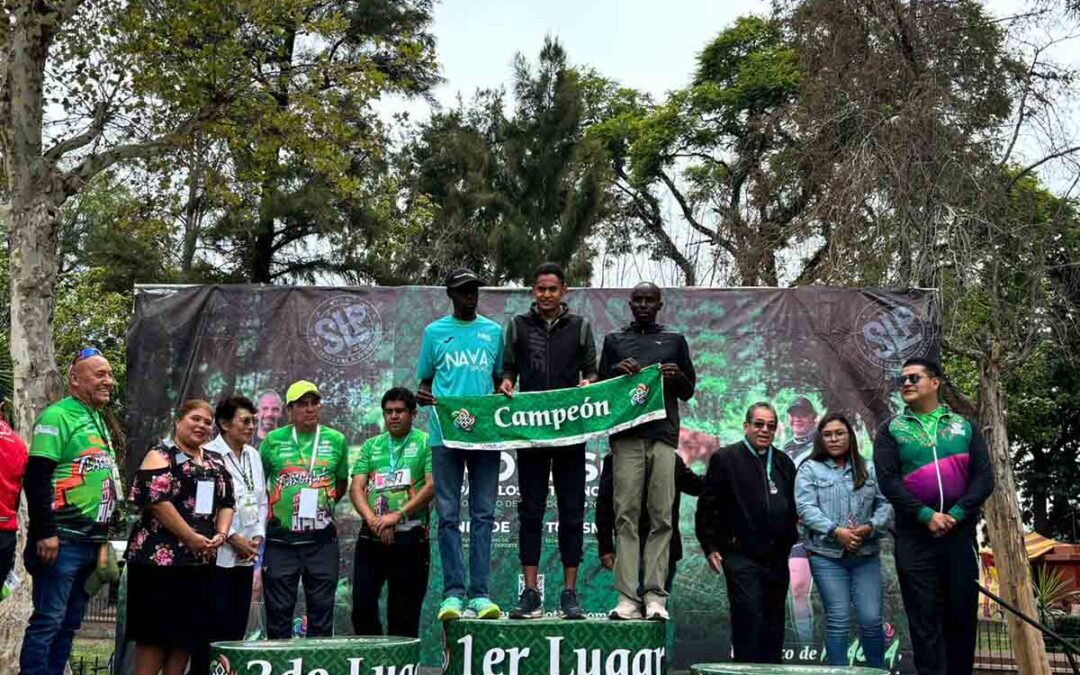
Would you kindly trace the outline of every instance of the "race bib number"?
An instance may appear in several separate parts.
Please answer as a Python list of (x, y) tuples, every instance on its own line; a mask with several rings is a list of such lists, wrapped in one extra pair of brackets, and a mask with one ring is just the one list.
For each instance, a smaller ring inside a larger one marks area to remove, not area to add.
[(381, 473), (376, 474), (375, 479), (375, 490), (387, 490), (406, 489), (411, 487), (411, 473), (410, 469), (406, 467), (393, 472)]

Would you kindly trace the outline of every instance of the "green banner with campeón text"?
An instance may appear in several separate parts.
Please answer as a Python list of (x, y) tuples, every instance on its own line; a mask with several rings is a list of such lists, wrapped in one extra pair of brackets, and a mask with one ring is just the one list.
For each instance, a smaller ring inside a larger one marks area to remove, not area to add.
[(484, 396), (447, 396), (438, 398), (435, 407), (446, 447), (465, 449), (501, 450), (572, 445), (628, 429), (641, 424), (666, 417), (662, 378), (658, 366), (650, 366), (631, 376), (622, 376), (587, 386), (546, 391), (515, 394), (512, 398), (500, 394)]

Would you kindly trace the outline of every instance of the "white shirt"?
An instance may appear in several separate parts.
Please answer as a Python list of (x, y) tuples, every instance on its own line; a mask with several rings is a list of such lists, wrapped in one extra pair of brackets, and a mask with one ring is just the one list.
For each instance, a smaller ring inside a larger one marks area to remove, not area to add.
[[(238, 534), (246, 538), (265, 537), (268, 508), (268, 497), (266, 489), (266, 482), (260, 455), (254, 447), (245, 444), (239, 460), (220, 434), (203, 448), (220, 456), (228, 471), (232, 480), (236, 505), (233, 519), (229, 531), (229, 535)], [(253, 561), (249, 562), (238, 562), (236, 552), (228, 541), (217, 550), (217, 566), (226, 568), (253, 565)], [(258, 517), (245, 525), (242, 512), (245, 503), (253, 504)]]

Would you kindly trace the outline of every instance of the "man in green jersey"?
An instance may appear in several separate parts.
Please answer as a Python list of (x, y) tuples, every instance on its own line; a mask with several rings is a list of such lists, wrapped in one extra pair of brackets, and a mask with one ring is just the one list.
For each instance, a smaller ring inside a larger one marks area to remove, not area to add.
[(29, 675), (62, 675), (67, 664), (75, 632), (80, 627), (88, 597), (83, 585), (96, 568), (107, 541), (121, 487), (111, 436), (102, 411), (110, 401), (113, 379), (110, 364), (96, 348), (80, 350), (68, 371), (69, 396), (46, 408), (34, 425), (24, 485), (30, 520), (24, 562), (33, 579), (33, 613), (27, 625), (20, 658), (20, 672)]
[(286, 405), (292, 424), (270, 432), (259, 446), (269, 494), (269, 515), (262, 572), (268, 636), (272, 639), (291, 638), (293, 612), (301, 578), (305, 589), (308, 637), (329, 636), (333, 634), (333, 607), (339, 567), (339, 547), (333, 519), (334, 507), (345, 493), (348, 474), (346, 437), (340, 432), (320, 424), (321, 396), (315, 384), (302, 380), (291, 384), (286, 393)]
[(417, 407), (416, 397), (409, 389), (398, 387), (386, 391), (381, 403), (386, 432), (366, 440), (352, 469), (351, 498), (363, 521), (355, 548), (352, 622), (356, 635), (382, 635), (378, 604), (383, 585), (388, 583), (387, 621), (388, 635), (418, 637), (420, 614), (428, 583), (430, 558), (428, 533), (429, 505), (435, 494), (428, 434), (412, 427)]

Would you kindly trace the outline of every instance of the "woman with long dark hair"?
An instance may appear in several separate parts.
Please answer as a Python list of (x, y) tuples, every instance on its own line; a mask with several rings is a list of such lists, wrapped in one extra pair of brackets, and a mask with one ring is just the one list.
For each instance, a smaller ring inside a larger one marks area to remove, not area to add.
[[(224, 544), (231, 525), (235, 505), (232, 482), (220, 455), (204, 450), (215, 415), (209, 403), (202, 400), (188, 400), (179, 409), (171, 442), (155, 444), (147, 453), (132, 481), (129, 499), (141, 515), (130, 535), (126, 552), (129, 576), (127, 617), (129, 636), (135, 643), (135, 675), (184, 675), (191, 655), (207, 655), (213, 611), (213, 571), (217, 550)], [(205, 672), (206, 664), (194, 663), (191, 672)]]
[(861, 643), (867, 667), (884, 668), (884, 636), (882, 622), (882, 581), (878, 545), (892, 515), (892, 509), (878, 488), (873, 465), (866, 462), (859, 452), (856, 436), (850, 422), (841, 414), (829, 413), (819, 423), (812, 453), (798, 468), (795, 487), (797, 509), (806, 547), (809, 552), (811, 571), (826, 613), (826, 648), (828, 663), (835, 666), (849, 665), (850, 607), (854, 604)]

